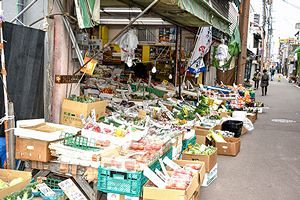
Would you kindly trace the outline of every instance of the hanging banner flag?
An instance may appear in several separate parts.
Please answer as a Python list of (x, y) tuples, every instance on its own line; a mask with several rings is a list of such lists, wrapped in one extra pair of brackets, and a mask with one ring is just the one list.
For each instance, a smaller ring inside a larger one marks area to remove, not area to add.
[(197, 74), (206, 70), (206, 67), (204, 63), (203, 58), (207, 52), (208, 52), (212, 43), (212, 27), (203, 27), (198, 29), (201, 29), (199, 30), (197, 36), (197, 40), (189, 62), (189, 71), (194, 74)]
[(75, 4), (77, 20), (78, 20), (79, 29), (90, 28), (100, 23), (100, 0), (74, 0)]

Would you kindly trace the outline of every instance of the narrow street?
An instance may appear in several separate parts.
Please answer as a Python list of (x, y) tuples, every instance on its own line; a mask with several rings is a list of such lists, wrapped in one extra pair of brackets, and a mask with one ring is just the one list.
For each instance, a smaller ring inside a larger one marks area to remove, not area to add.
[[(260, 115), (255, 124), (255, 130), (251, 133), (242, 136), (241, 153), (236, 157), (232, 157), (218, 156), (218, 179), (206, 188), (201, 187), (201, 199), (206, 200), (257, 200), (261, 199), (270, 200), (300, 200), (300, 102), (300, 89), (288, 83), (284, 78), (282, 82), (273, 81), (269, 87), (268, 96), (261, 96), (261, 90), (256, 92), (257, 99), (265, 102), (265, 106), (270, 108), (264, 113)], [(275, 119), (285, 119), (295, 121), (290, 123), (275, 122)]]

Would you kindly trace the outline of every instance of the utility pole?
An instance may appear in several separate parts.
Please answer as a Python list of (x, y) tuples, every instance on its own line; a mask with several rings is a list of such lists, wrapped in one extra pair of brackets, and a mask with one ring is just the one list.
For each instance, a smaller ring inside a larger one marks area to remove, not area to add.
[(262, 42), (261, 47), (262, 45), (261, 50), (261, 64), (260, 71), (262, 72), (264, 68), (264, 62), (265, 46), (265, 33), (266, 17), (266, 0), (262, 0), (263, 6), (263, 24), (261, 28), (261, 32)]
[(271, 47), (273, 35), (272, 18), (272, 1), (270, 0), (268, 2), (269, 7), (268, 8), (268, 16), (267, 21), (268, 27), (268, 31), (266, 43), (267, 43), (266, 46), (266, 57), (267, 67), (270, 67), (271, 57)]
[(240, 17), (239, 21), (241, 37), (241, 52), (239, 56), (238, 63), (237, 80), (237, 84), (243, 84), (244, 81), (245, 69), (246, 64), (247, 60), (247, 44), (248, 30), (249, 16), (250, 4), (250, 0), (244, 0), (241, 2), (240, 13)]

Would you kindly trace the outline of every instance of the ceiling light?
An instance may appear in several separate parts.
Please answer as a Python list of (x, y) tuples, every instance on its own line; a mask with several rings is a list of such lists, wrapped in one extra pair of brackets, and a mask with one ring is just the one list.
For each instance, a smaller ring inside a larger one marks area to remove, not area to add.
[(155, 66), (154, 66), (151, 71), (152, 73), (156, 73), (157, 71)]
[[(171, 25), (171, 24), (159, 18), (140, 18), (139, 20), (138, 18), (134, 24), (137, 25)], [(131, 21), (130, 20), (125, 18), (120, 19), (116, 18), (100, 18), (100, 23), (103, 24), (119, 24), (119, 25), (123, 24), (127, 24)]]
[(137, 8), (104, 8), (99, 11), (101, 12), (116, 13), (141, 13), (142, 11), (141, 9)]

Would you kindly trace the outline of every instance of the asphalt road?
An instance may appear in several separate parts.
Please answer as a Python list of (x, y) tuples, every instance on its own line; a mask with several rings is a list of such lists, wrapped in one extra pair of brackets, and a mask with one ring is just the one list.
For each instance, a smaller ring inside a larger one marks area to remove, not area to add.
[[(267, 96), (262, 96), (260, 89), (256, 93), (257, 99), (263, 101), (268, 108), (266, 112), (259, 115), (255, 124), (255, 130), (241, 137), (241, 152), (235, 157), (218, 156), (218, 177), (208, 188), (201, 187), (201, 191), (200, 200), (300, 200), (300, 89), (284, 80), (280, 82), (276, 81), (271, 82)], [(286, 123), (289, 119), (290, 123)], [(277, 121), (285, 121), (284, 123)]]

